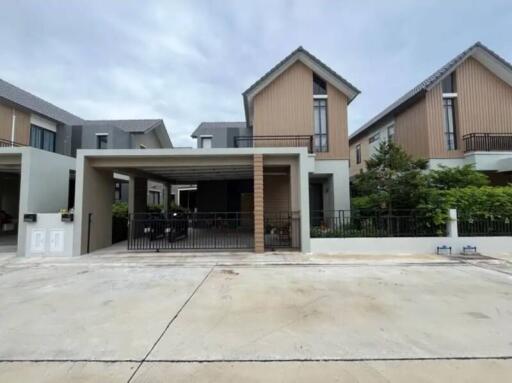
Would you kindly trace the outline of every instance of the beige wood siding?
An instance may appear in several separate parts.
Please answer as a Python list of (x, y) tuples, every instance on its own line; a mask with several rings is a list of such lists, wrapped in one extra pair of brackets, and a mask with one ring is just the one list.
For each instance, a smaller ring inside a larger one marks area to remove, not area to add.
[(446, 150), (444, 134), (442, 96), (441, 83), (427, 93), (428, 107), (428, 123), (431, 149), (430, 158), (451, 158), (463, 156), (463, 136), (470, 133), (481, 133), (490, 132), (495, 133), (512, 132), (512, 88), (504, 82), (473, 58), (469, 58), (456, 69), (456, 86), (457, 96), (455, 109), (456, 113), (457, 150), (451, 151)]
[[(26, 113), (15, 109), (16, 118), (15, 135), (15, 141), (21, 144), (28, 145), (29, 141), (30, 123), (30, 116)], [(4, 104), (0, 104), (0, 139), (2, 139), (10, 141), (12, 137), (11, 138), (12, 124), (12, 118), (13, 108)]]
[[(253, 134), (257, 136), (262, 135), (314, 135), (313, 110), (313, 72), (305, 65), (297, 61), (254, 97), (253, 104), (254, 109), (253, 120)], [(318, 159), (349, 159), (347, 120), (347, 97), (331, 85), (327, 83), (328, 100), (327, 104), (329, 141), (329, 152), (318, 154)]]
[(306, 66), (298, 61), (279, 76), (259, 93), (255, 96), (254, 100), (253, 135), (312, 135), (313, 114), (312, 71)]
[(1, 104), (0, 105), (0, 139), (7, 140), (11, 140), (12, 113), (12, 108), (9, 108)]
[(271, 212), (289, 211), (291, 207), (290, 204), (290, 178), (288, 174), (284, 175), (264, 175), (264, 208), (265, 212)]
[(349, 159), (348, 134), (347, 109), (347, 97), (337, 89), (327, 83), (327, 95), (328, 93), (327, 107), (328, 119), (327, 117), (328, 131), (328, 152), (320, 153), (316, 154), (318, 159)]
[(427, 115), (426, 114), (426, 99), (422, 99), (395, 117), (395, 143), (402, 147), (410, 155), (417, 158), (421, 157), (425, 158), (429, 155), (428, 144)]

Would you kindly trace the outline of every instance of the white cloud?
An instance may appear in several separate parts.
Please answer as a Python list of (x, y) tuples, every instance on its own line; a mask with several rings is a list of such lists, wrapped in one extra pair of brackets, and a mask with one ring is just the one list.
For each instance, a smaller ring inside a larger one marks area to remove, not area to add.
[(27, 0), (3, 4), (0, 16), (0, 41), (3, 50), (0, 62), (0, 77), (36, 94), (83, 118), (163, 118), (176, 145), (191, 145), (190, 134), (201, 120), (240, 120), (244, 117), (241, 93), (250, 85), (298, 45), (302, 45), (363, 91), (349, 107), (349, 127), (352, 131), (476, 40), (481, 40), (506, 58), (512, 59), (512, 48), (507, 40), (512, 22), (512, 9), (508, 1), (462, 2), (431, 1), (427, 2), (395, 1), (248, 1), (93, 1)]

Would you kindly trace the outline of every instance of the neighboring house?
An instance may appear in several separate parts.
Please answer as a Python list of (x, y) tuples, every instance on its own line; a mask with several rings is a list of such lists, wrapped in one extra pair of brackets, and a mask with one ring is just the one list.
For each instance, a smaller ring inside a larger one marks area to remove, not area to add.
[[(157, 249), (197, 250), (202, 249), (253, 249), (258, 252), (275, 248), (297, 248), (308, 252), (310, 247), (310, 212), (330, 213), (350, 209), (349, 180), (349, 151), (347, 121), (347, 105), (360, 93), (355, 87), (300, 46), (258, 80), (243, 93), (246, 122), (202, 122), (191, 136), (198, 140), (197, 149), (182, 149), (139, 151), (82, 151), (77, 161), (77, 187), (74, 255), (109, 246), (112, 242), (109, 236), (111, 221), (108, 200), (101, 197), (113, 172), (130, 174), (130, 184), (134, 192), (131, 196), (130, 213), (144, 213), (146, 206), (140, 200), (145, 195), (146, 178), (155, 178), (172, 185), (196, 185), (197, 189), (192, 197), (197, 213), (185, 219), (169, 217), (157, 222), (141, 218), (130, 222), (128, 249), (144, 250)], [(92, 216), (95, 223), (88, 232), (88, 218)], [(322, 219), (316, 213), (314, 219)]]
[(392, 140), (414, 157), (428, 158), (430, 167), (441, 165), (452, 166), (471, 164), (478, 170), (485, 172), (494, 184), (504, 184), (512, 181), (512, 66), (506, 61), (481, 43), (477, 42), (370, 120), (350, 136), (350, 171), (351, 177), (365, 169), (365, 163), (382, 141)]
[[(105, 120), (93, 121), (85, 120), (62, 109), (7, 82), (0, 79), (0, 252), (3, 243), (16, 244), (23, 235), (24, 230), (23, 215), (27, 213), (49, 213), (74, 206), (75, 186), (75, 157), (78, 149), (172, 148), (171, 142), (162, 119), (146, 120)], [(119, 200), (128, 201), (128, 177), (114, 173), (110, 197)], [(147, 203), (160, 205), (165, 203), (166, 188), (160, 183), (148, 179)], [(22, 240), (18, 249), (22, 254), (24, 244)]]
[[(85, 120), (62, 109), (7, 82), (0, 80), (0, 146), (6, 147), (13, 146), (28, 146), (68, 156), (76, 157), (77, 149), (129, 149), (172, 148), (172, 144), (163, 121), (159, 119), (123, 120)], [(162, 184), (149, 180), (148, 202), (151, 206), (163, 204), (164, 190)], [(128, 186), (126, 177), (116, 177), (115, 192), (115, 199), (128, 202)]]
[(245, 136), (252, 135), (251, 129), (247, 127), (246, 122), (202, 122), (192, 134), (191, 137), (197, 140), (197, 148), (225, 148), (236, 147), (235, 138), (238, 136)]

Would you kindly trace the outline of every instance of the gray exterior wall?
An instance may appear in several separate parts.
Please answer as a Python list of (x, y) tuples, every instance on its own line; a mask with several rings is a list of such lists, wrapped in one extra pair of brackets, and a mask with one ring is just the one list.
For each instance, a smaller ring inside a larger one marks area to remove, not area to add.
[(140, 133), (131, 133), (131, 148), (139, 149), (142, 144), (147, 148), (163, 148), (162, 144), (156, 135), (154, 130), (146, 134)]

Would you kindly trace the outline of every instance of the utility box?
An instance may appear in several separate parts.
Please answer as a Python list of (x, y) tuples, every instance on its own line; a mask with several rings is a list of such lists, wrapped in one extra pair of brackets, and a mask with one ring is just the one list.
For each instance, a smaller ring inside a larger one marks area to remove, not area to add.
[(45, 213), (47, 214), (38, 214), (36, 222), (27, 223), (27, 230), (25, 252), (27, 256), (72, 256), (73, 232), (73, 221), (63, 221), (61, 214)]

